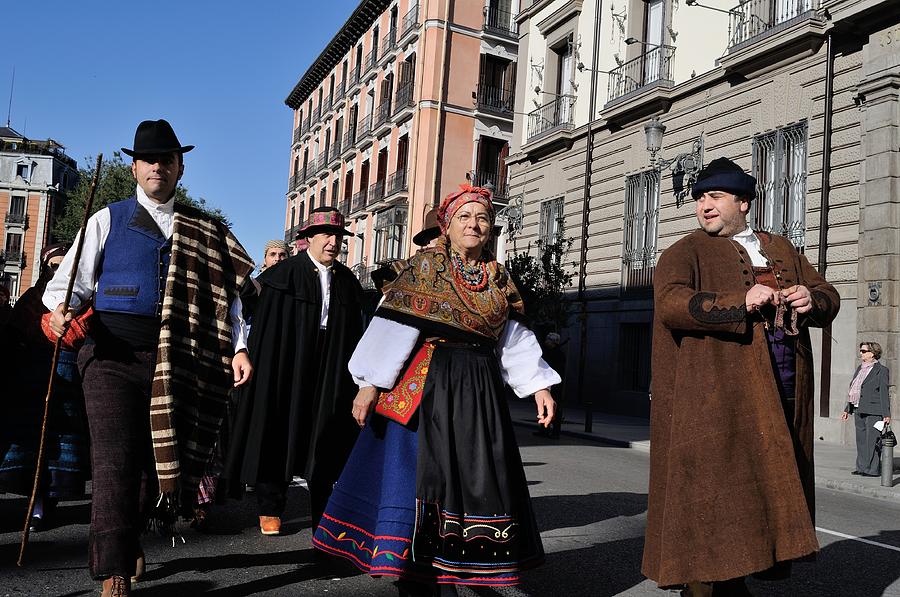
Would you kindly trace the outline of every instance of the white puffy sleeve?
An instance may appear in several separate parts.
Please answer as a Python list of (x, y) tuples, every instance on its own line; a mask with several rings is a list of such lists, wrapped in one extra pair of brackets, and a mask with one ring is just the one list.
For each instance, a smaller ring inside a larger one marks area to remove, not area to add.
[(503, 379), (520, 398), (526, 397), (542, 389), (547, 389), (561, 382), (561, 377), (542, 359), (542, 350), (533, 332), (526, 326), (510, 318), (496, 349)]
[(348, 363), (348, 369), (359, 387), (374, 386), (381, 388), (393, 388), (406, 362), (416, 345), (419, 335), (419, 329), (376, 316), (374, 316), (356, 347)]

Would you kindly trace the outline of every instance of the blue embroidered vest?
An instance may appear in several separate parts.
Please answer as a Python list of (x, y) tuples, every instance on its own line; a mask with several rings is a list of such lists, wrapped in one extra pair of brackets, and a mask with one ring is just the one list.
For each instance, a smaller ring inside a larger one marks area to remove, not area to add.
[(153, 218), (137, 201), (135, 197), (108, 205), (111, 218), (111, 227), (105, 245), (95, 297), (95, 310), (101, 313), (113, 313), (158, 318), (160, 314), (171, 248), (171, 239), (165, 238)]

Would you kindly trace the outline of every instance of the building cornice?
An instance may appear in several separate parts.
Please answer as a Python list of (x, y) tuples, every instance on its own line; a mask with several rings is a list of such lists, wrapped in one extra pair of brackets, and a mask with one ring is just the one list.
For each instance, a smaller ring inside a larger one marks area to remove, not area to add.
[(545, 18), (537, 23), (537, 27), (542, 35), (546, 36), (556, 29), (581, 13), (582, 9), (582, 0), (576, 0), (568, 2)]
[(362, 0), (341, 28), (307, 70), (285, 100), (285, 104), (292, 109), (298, 109), (304, 101), (328, 75), (347, 53), (368, 30), (371, 25), (387, 8), (390, 4), (390, 0)]

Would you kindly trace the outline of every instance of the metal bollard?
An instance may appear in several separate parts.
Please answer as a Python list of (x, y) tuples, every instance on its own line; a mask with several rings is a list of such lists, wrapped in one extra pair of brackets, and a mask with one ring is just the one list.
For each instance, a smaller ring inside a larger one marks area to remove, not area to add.
[(893, 449), (897, 442), (895, 435), (891, 432), (890, 425), (886, 424), (884, 429), (881, 458), (881, 485), (887, 487), (893, 487)]

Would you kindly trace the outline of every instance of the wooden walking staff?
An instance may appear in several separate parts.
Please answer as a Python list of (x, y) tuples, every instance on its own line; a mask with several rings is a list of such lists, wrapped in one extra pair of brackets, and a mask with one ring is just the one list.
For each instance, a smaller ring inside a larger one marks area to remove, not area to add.
[[(45, 400), (34, 482), (27, 510), (17, 565), (21, 567), (24, 563), (24, 556), (30, 533), (30, 523), (39, 489), (44, 452), (50, 401), (62, 342), (62, 335), (56, 339)], [(63, 314), (68, 311), (84, 241), (85, 233), (99, 179), (102, 162), (102, 153), (97, 156), (95, 171), (89, 190), (74, 259), (66, 292), (63, 303), (64, 307)]]

